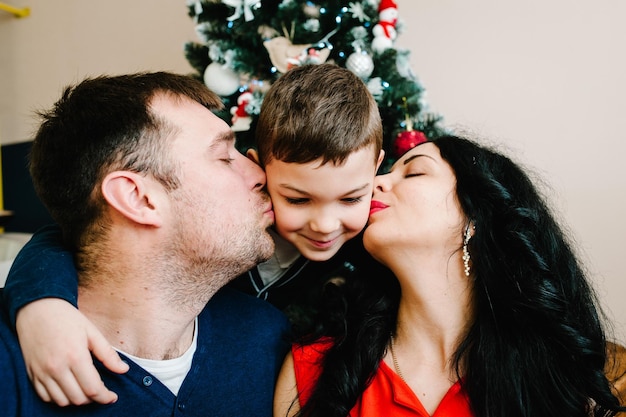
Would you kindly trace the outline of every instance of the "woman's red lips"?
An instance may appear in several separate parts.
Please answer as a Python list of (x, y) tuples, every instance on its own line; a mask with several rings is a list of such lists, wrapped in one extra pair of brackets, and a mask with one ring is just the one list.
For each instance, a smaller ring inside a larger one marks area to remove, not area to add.
[(389, 206), (383, 203), (372, 199), (370, 207), (370, 212), (369, 214), (371, 215), (376, 212), (384, 209), (388, 207)]

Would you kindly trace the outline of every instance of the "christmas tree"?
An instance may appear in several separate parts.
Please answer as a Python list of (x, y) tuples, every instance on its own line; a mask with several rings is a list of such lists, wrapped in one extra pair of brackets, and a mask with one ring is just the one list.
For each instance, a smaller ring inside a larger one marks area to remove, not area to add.
[(362, 78), (377, 101), (383, 122), (383, 134), (386, 159), (381, 169), (386, 172), (396, 158), (416, 143), (444, 134), (439, 115), (429, 113), (424, 98), (424, 89), (410, 68), (408, 51), (395, 48), (394, 42), (403, 25), (398, 19), (398, 9), (394, 0), (332, 1), (263, 0), (187, 0), (189, 15), (196, 24), (196, 31), (201, 42), (190, 42), (185, 45), (186, 58), (207, 86), (222, 97), (226, 109), (218, 115), (230, 124), (236, 133), (239, 148), (242, 152), (254, 145), (254, 130), (264, 95), (273, 81), (294, 66), (331, 62), (349, 69)]

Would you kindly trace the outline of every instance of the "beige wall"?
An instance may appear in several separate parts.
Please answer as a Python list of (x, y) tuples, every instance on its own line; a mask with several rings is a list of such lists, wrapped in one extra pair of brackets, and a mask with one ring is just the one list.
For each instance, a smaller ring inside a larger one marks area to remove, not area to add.
[(86, 76), (107, 73), (119, 73), (143, 70), (169, 70), (184, 73), (192, 71), (183, 54), (184, 41), (196, 40), (193, 22), (188, 16), (184, 0), (131, 0), (8, 0), (4, 2), (17, 7), (30, 7), (32, 13), (29, 17), (18, 19), (7, 13), (0, 11), (0, 143), (28, 141), (34, 129), (32, 115), (33, 110), (51, 105), (58, 97), (63, 86), (80, 80)]
[[(626, 3), (618, 0), (543, 1), (527, 0), (522, 2), (486, 0), (397, 0), (405, 28), (396, 45), (411, 50), (413, 69), (427, 90), (432, 109), (441, 113), (449, 126), (475, 132), (505, 146), (516, 158), (538, 172), (549, 183), (549, 197), (578, 242), (579, 249), (595, 281), (602, 302), (614, 321), (619, 338), (626, 341), (626, 274), (620, 261), (626, 249), (626, 177), (621, 169), (626, 153), (626, 56), (626, 32), (621, 25), (626, 14)], [(28, 141), (32, 128), (31, 110), (48, 106), (56, 99), (63, 85), (82, 79), (86, 75), (162, 69), (186, 73), (191, 70), (181, 51), (186, 40), (196, 40), (192, 21), (186, 15), (185, 1), (123, 0), (11, 0), (8, 4), (31, 7), (32, 16), (18, 20), (0, 11), (0, 142)]]

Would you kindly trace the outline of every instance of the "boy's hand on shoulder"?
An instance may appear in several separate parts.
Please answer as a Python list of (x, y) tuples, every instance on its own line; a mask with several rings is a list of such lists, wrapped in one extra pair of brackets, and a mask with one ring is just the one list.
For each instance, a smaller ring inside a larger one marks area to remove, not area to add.
[(69, 303), (63, 300), (54, 298), (47, 298), (30, 303), (19, 310), (16, 321), (16, 327), (28, 374), (38, 395), (46, 402), (53, 402), (61, 406), (74, 405), (81, 405), (93, 402), (107, 404), (117, 401), (117, 394), (107, 389), (94, 365), (90, 352), (104, 364), (111, 372), (122, 373), (127, 371), (128, 367), (96, 327), (81, 313)]

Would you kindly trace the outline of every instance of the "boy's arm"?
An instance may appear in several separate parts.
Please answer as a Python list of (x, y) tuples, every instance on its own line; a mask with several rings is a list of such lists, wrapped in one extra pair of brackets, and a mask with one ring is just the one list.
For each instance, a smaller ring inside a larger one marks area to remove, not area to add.
[(45, 401), (52, 401), (62, 406), (70, 404), (79, 405), (91, 402), (108, 403), (116, 401), (117, 395), (106, 388), (93, 364), (90, 352), (112, 371), (122, 373), (127, 371), (128, 367), (93, 324), (75, 308), (77, 301), (77, 275), (70, 252), (63, 247), (59, 229), (50, 227), (38, 231), (18, 254), (7, 279), (7, 287), (3, 294), (17, 332), (29, 376), (38, 395)]
[(43, 298), (60, 298), (77, 307), (77, 275), (72, 255), (62, 244), (61, 233), (59, 228), (55, 226), (48, 226), (34, 233), (32, 238), (22, 249), (15, 258), (8, 275), (3, 294), (12, 325), (15, 325), (17, 311), (28, 303)]

